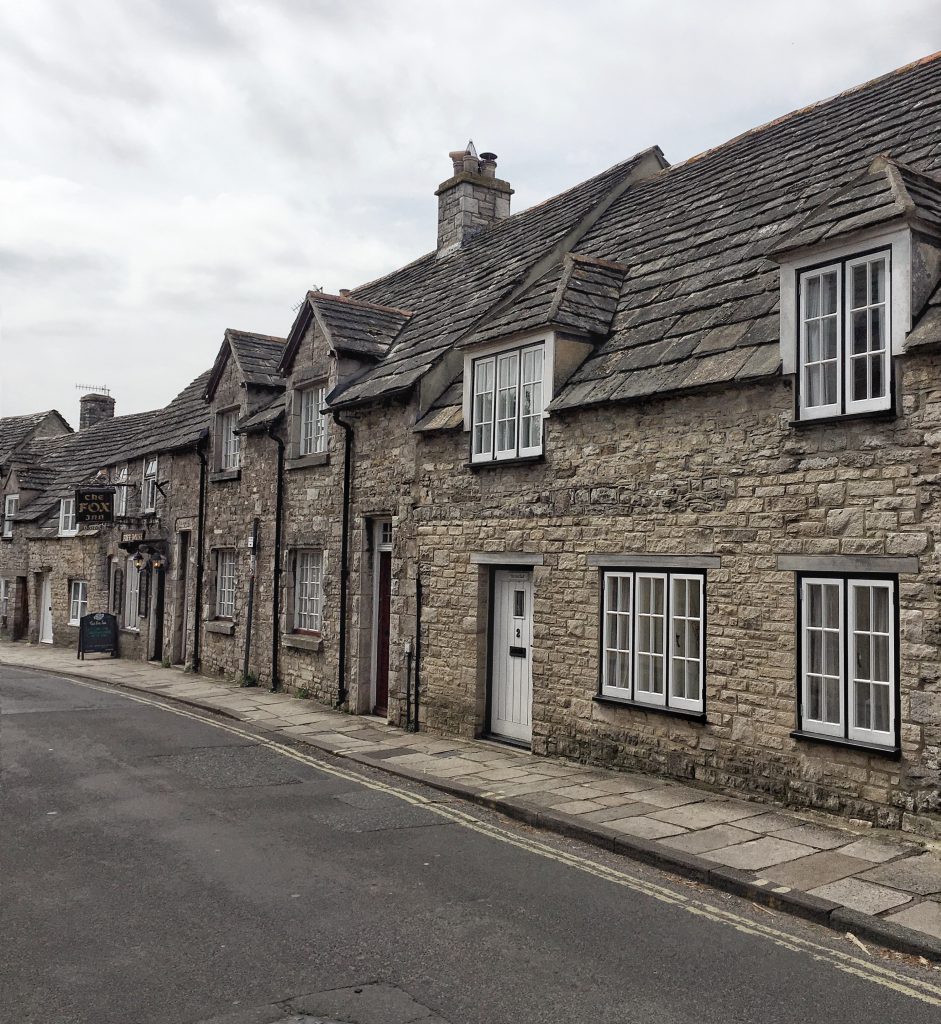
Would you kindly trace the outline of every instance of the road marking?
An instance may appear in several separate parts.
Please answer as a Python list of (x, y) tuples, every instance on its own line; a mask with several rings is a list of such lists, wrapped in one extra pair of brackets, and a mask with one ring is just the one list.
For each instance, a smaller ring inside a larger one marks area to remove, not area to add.
[(729, 926), (744, 934), (768, 940), (790, 951), (810, 955), (816, 962), (825, 962), (844, 972), (930, 1005), (941, 1007), (941, 987), (928, 981), (909, 977), (881, 964), (863, 960), (853, 955), (748, 919), (731, 911), (710, 905), (668, 888), (570, 852), (556, 849), (547, 844), (482, 820), (460, 809), (328, 763), (277, 741), (262, 737), (228, 722), (212, 720), (201, 713), (124, 691), (68, 677), (58, 677), (99, 692), (119, 695), (129, 700), (189, 719), (250, 741), (323, 773), (397, 798), (492, 839), (632, 890), (711, 921)]

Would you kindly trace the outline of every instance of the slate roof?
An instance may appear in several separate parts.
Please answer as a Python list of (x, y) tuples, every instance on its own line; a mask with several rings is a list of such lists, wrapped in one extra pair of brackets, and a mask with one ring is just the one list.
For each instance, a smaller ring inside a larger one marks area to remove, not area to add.
[(329, 399), (333, 405), (352, 404), (407, 391), (462, 337), (475, 328), (483, 317), (517, 290), (526, 291), (577, 244), (580, 236), (620, 193), (641, 177), (654, 173), (666, 163), (658, 148), (648, 149), (558, 196), (500, 222), (443, 259), (433, 252), (392, 274), (353, 290), (352, 298), (409, 310), (413, 313), (385, 358), (376, 366)]
[(27, 442), (35, 430), (37, 430), (48, 417), (57, 417), (66, 429), (70, 429), (67, 423), (56, 410), (48, 410), (43, 412), (0, 418), (0, 466), (6, 463), (18, 447)]
[(230, 355), (235, 359), (241, 379), (245, 384), (266, 387), (283, 387), (284, 383), (278, 371), (286, 340), (278, 337), (228, 328), (225, 332), (223, 342), (209, 376), (205, 391), (206, 398), (211, 400)]
[(207, 411), (204, 396), (210, 370), (198, 377), (163, 409), (105, 419), (81, 431), (55, 438), (43, 438), (25, 447), (16, 457), (17, 476), (22, 486), (24, 479), (37, 483), (41, 493), (15, 516), (18, 521), (37, 521), (52, 511), (62, 498), (70, 497), (76, 486), (92, 481), (99, 470), (150, 454), (174, 451), (193, 446), (207, 427)]
[[(565, 271), (565, 253), (628, 267), (608, 331), (554, 399), (552, 409), (570, 409), (598, 403), (637, 400), (690, 389), (766, 378), (779, 373), (779, 273), (771, 257), (809, 214), (859, 180), (877, 155), (891, 154), (887, 175), (897, 175), (923, 221), (938, 214), (937, 194), (932, 176), (941, 169), (941, 53), (759, 127), (707, 152), (620, 188), (637, 157), (547, 202), (503, 221), (445, 259), (431, 255), (353, 292), (354, 297), (413, 310), (414, 314), (384, 359), (331, 399), (332, 404), (351, 404), (407, 391), (458, 341), (492, 337), (490, 319), (507, 335), (535, 325), (550, 308)], [(602, 212), (585, 225), (593, 207)]]
[(835, 190), (781, 239), (774, 251), (775, 256), (806, 247), (833, 242), (862, 230), (894, 222), (901, 222), (937, 233), (941, 227), (941, 180), (887, 157), (880, 156), (873, 160), (865, 172), (848, 185)]

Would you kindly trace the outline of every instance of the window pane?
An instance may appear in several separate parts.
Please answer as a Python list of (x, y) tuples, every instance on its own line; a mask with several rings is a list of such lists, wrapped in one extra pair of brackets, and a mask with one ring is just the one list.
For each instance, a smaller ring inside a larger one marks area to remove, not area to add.
[(823, 275), (821, 294), (821, 313), (825, 315), (835, 313), (837, 309), (837, 275), (836, 271), (832, 271)]
[(856, 683), (855, 712), (856, 727), (868, 729), (872, 728), (871, 721), (872, 712), (871, 699), (871, 685), (864, 683)]
[(852, 314), (852, 352), (856, 354), (868, 352), (868, 323), (866, 311), (862, 310)]
[(825, 615), (824, 624), (827, 628), (834, 629), (840, 629), (840, 589), (838, 585), (828, 584), (822, 588), (825, 592)]
[(871, 687), (872, 695), (873, 729), (880, 731), (887, 732), (891, 730), (890, 711), (890, 686), (874, 685)]
[(880, 397), (884, 397), (886, 393), (885, 386), (884, 361), (882, 355), (879, 355), (870, 357), (870, 393), (869, 397), (875, 398)]
[(888, 634), (890, 619), (889, 615), (890, 603), (890, 589), (882, 585), (869, 589), (872, 611), (872, 628), (879, 632)]
[(818, 721), (822, 721), (822, 692), (820, 679), (816, 677), (812, 677), (808, 682), (808, 717), (813, 720)]
[(886, 262), (884, 257), (870, 263), (870, 294), (869, 301), (873, 303), (881, 303), (885, 301), (885, 276)]
[(891, 681), (890, 668), (890, 660), (889, 637), (876, 634), (872, 639), (871, 678), (878, 681), (887, 682)]
[(821, 322), (822, 338), (821, 350), (823, 359), (828, 360), (837, 359), (838, 334), (837, 327), (837, 318), (833, 316), (825, 319)]
[(820, 320), (815, 320), (808, 323), (806, 329), (806, 358), (808, 362), (815, 362), (819, 361), (821, 357), (820, 334)]
[(816, 317), (820, 315), (820, 280), (819, 276), (815, 276), (806, 278), (804, 291), (805, 297), (805, 318)]
[(841, 719), (840, 714), (840, 705), (839, 680), (827, 677), (825, 681), (825, 721), (831, 724), (839, 724)]
[(868, 302), (867, 285), (867, 269), (865, 264), (852, 267), (851, 275), (852, 305), (854, 309), (866, 306)]
[(836, 361), (826, 362), (823, 367), (824, 373), (823, 404), (828, 405), (836, 404), (837, 398), (838, 365)]

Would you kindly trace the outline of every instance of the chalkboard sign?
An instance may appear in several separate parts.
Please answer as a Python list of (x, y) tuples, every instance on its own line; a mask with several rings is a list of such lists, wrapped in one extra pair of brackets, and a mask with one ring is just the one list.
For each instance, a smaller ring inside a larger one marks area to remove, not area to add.
[(114, 615), (103, 612), (95, 612), (83, 616), (80, 621), (78, 657), (84, 660), (85, 653), (110, 653), (112, 657), (118, 657), (118, 632), (117, 619)]
[(75, 491), (75, 511), (77, 524), (93, 524), (114, 523), (114, 488), (82, 488)]

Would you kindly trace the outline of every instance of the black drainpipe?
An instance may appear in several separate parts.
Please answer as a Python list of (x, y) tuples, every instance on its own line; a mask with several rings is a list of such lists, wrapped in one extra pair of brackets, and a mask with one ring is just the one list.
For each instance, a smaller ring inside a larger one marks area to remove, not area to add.
[(333, 410), (333, 418), (336, 424), (345, 430), (344, 457), (343, 509), (342, 520), (341, 545), (340, 616), (338, 667), (337, 706), (342, 706), (347, 700), (346, 675), (347, 606), (349, 566), (348, 550), (351, 488), (351, 466), (353, 442), (353, 429), (350, 424), (340, 419), (338, 411)]
[(422, 600), (422, 584), (420, 572), (416, 572), (416, 624), (415, 647), (414, 676), (414, 732), (418, 732), (420, 727), (419, 720), (420, 698), (420, 674), (421, 652), (421, 622)]
[(246, 628), (242, 680), (242, 686), (248, 686), (249, 680), (254, 602), (258, 561), (259, 528), (260, 521), (257, 517), (253, 519), (252, 532), (251, 566), (246, 616)]
[(201, 665), (200, 647), (203, 601), (204, 547), (205, 507), (207, 467), (206, 448), (209, 437), (209, 430), (203, 430), (200, 435), (197, 445), (197, 453), (200, 464), (197, 525), (197, 559), (196, 564), (194, 634), (191, 665), (193, 672), (199, 673)]
[(273, 424), (267, 428), (267, 434), (277, 445), (277, 466), (273, 580), (272, 609), (271, 692), (277, 692), (280, 688), (279, 665), (280, 643), (281, 554), (282, 540), (282, 527), (284, 496), (283, 482), (284, 478), (284, 460), (285, 446), (283, 441), (274, 433)]

